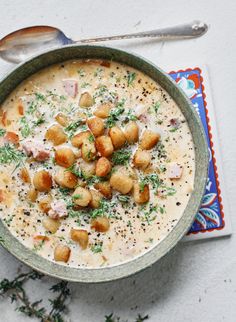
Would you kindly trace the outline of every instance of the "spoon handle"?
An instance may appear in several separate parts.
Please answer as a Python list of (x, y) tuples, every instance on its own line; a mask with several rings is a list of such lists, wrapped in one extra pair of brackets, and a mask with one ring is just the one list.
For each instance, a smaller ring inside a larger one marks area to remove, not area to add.
[(193, 22), (176, 26), (160, 29), (144, 32), (140, 32), (136, 33), (119, 35), (115, 36), (109, 36), (86, 39), (84, 39), (74, 42), (83, 43), (90, 43), (103, 41), (116, 40), (126, 39), (141, 38), (147, 38), (147, 37), (151, 38), (170, 39), (187, 38), (191, 38), (198, 37), (204, 34), (208, 30), (208, 26), (204, 23), (199, 21), (193, 21)]

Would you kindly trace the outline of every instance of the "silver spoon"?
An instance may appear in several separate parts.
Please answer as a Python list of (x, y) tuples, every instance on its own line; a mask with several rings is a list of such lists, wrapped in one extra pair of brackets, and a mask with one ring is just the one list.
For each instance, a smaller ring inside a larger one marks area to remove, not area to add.
[(103, 37), (86, 39), (82, 39), (75, 41), (67, 37), (60, 29), (49, 26), (34, 26), (18, 30), (9, 34), (0, 40), (0, 57), (5, 60), (10, 62), (17, 63), (24, 61), (26, 58), (45, 50), (70, 44), (81, 43), (91, 43), (103, 41), (137, 38), (158, 38), (162, 40), (170, 39), (189, 38), (199, 37), (208, 31), (208, 27), (205, 23), (198, 21), (193, 21), (192, 23), (184, 24), (172, 27), (137, 33)]

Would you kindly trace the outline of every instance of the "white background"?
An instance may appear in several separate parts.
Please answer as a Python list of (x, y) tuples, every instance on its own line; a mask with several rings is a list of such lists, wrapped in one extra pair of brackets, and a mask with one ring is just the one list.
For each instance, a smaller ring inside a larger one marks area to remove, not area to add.
[[(236, 206), (236, 106), (235, 102), (236, 44), (236, 2), (232, 0), (219, 1), (201, 0), (164, 1), (154, 0), (58, 0), (27, 1), (23, 0), (0, 0), (0, 37), (21, 27), (39, 24), (55, 25), (64, 30), (67, 35), (75, 38), (140, 31), (177, 24), (199, 18), (210, 25), (210, 31), (203, 37), (198, 39), (163, 43), (155, 41), (131, 41), (111, 43), (115, 46), (138, 53), (149, 59), (168, 71), (167, 65), (174, 69), (183, 62), (192, 63), (192, 67), (205, 62), (209, 68), (213, 98), (215, 106), (227, 193), (234, 232), (236, 228), (235, 210)], [(173, 252), (151, 268), (135, 276), (121, 281), (100, 285), (92, 285), (72, 284), (73, 298), (70, 305), (70, 321), (95, 322), (104, 321), (104, 315), (113, 312), (125, 319), (133, 320), (137, 313), (149, 313), (151, 322), (203, 322), (236, 321), (236, 239), (233, 233), (232, 238), (224, 238), (180, 244)], [(0, 248), (0, 278), (12, 277), (22, 265), (4, 250)], [(0, 301), (0, 322), (26, 321), (30, 320), (14, 311), (14, 306), (5, 300)], [(35, 287), (28, 287), (31, 295), (48, 298), (47, 290), (53, 279), (46, 279)], [(0, 61), (0, 74), (11, 69), (10, 65)]]

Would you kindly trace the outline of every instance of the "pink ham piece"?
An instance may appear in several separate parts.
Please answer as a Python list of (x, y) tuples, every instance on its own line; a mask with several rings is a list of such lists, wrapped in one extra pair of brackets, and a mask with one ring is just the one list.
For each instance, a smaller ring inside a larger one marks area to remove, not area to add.
[(75, 98), (77, 96), (78, 92), (78, 82), (76, 80), (72, 79), (64, 79), (63, 81), (62, 79), (63, 85), (63, 87), (65, 91), (70, 97)]
[(182, 175), (183, 169), (181, 165), (175, 162), (169, 164), (168, 177), (171, 179), (180, 179)]
[(38, 161), (43, 161), (47, 160), (50, 156), (50, 151), (47, 150), (40, 142), (28, 140), (23, 143), (22, 146), (23, 149), (27, 155), (28, 156), (33, 156), (34, 159)]
[(62, 199), (55, 201), (50, 204), (51, 208), (48, 213), (49, 217), (51, 217), (53, 219), (57, 219), (68, 216), (68, 214), (66, 204), (64, 200)]

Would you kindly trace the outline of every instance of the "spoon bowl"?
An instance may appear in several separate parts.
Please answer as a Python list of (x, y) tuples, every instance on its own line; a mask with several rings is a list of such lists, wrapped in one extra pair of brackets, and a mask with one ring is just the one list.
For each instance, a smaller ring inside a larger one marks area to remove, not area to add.
[(19, 63), (27, 59), (28, 57), (38, 53), (55, 47), (59, 47), (65, 45), (74, 43), (71, 39), (67, 38), (63, 32), (57, 28), (49, 26), (32, 26), (34, 27), (29, 27), (18, 30), (9, 34), (0, 40), (0, 57), (5, 60), (11, 62), (15, 63)]

